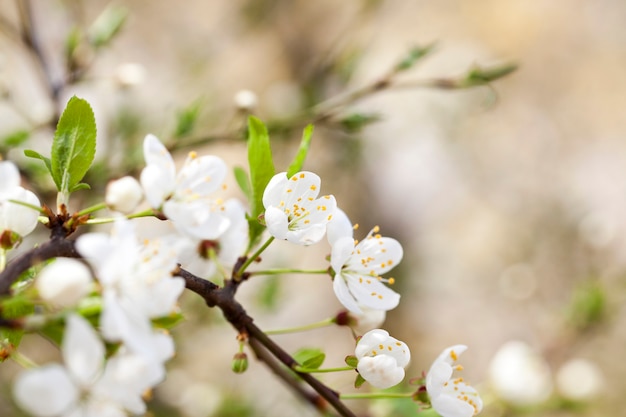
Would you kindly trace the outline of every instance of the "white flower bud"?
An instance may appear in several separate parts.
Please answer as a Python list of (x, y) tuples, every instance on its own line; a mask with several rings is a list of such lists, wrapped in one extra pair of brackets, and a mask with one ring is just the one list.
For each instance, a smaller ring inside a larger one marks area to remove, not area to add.
[(490, 380), (496, 393), (503, 399), (517, 405), (532, 405), (540, 403), (548, 399), (551, 394), (553, 388), (551, 371), (545, 359), (524, 342), (518, 341), (509, 341), (502, 346), (494, 356), (489, 367)]
[(143, 192), (140, 184), (135, 178), (128, 176), (109, 182), (106, 189), (106, 193), (105, 202), (110, 209), (124, 213), (129, 213), (137, 207), (143, 198)]
[(133, 63), (123, 63), (116, 68), (115, 73), (115, 81), (123, 88), (128, 88), (136, 86), (144, 82), (146, 76), (146, 70), (141, 64)]
[(358, 360), (357, 370), (362, 377), (373, 386), (382, 389), (388, 388), (398, 384), (404, 379), (405, 373), (404, 369), (410, 360), (410, 352), (408, 346), (404, 343), (392, 337), (384, 330), (378, 329), (374, 329), (365, 334), (359, 341), (355, 349), (355, 355)]
[(253, 92), (249, 90), (241, 90), (235, 94), (234, 98), (234, 102), (237, 108), (241, 110), (249, 111), (255, 109), (258, 103), (257, 95)]
[(82, 262), (69, 258), (58, 258), (52, 263), (43, 268), (36, 279), (35, 284), (41, 298), (55, 305), (62, 307), (70, 307), (75, 305), (84, 297), (91, 292), (93, 284), (90, 270)]
[(573, 359), (565, 363), (558, 371), (556, 377), (557, 386), (561, 394), (569, 399), (581, 401), (588, 400), (599, 394), (604, 387), (604, 378), (601, 372), (594, 363), (584, 359)]

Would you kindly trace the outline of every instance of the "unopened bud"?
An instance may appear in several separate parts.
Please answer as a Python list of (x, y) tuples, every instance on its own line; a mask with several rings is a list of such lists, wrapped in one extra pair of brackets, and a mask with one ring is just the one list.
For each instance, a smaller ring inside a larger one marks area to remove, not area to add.
[(258, 100), (257, 95), (253, 92), (249, 90), (241, 90), (235, 94), (234, 98), (234, 102), (236, 106), (239, 110), (248, 111), (254, 110), (258, 104)]
[(105, 202), (110, 209), (124, 213), (129, 213), (137, 207), (143, 198), (143, 192), (140, 184), (135, 178), (128, 176), (112, 181), (107, 184)]
[(146, 75), (146, 69), (141, 64), (133, 63), (123, 63), (116, 68), (114, 77), (119, 86), (123, 88), (128, 88), (136, 86), (144, 82)]
[(35, 284), (41, 298), (51, 303), (61, 307), (70, 307), (75, 305), (84, 297), (90, 293), (93, 287), (93, 283), (90, 270), (81, 262), (74, 259), (66, 258), (58, 258), (57, 260), (43, 268), (36, 279)]
[(243, 373), (247, 370), (248, 366), (248, 361), (247, 354), (243, 352), (238, 352), (240, 353), (235, 354), (233, 358), (233, 360), (231, 364), (231, 368), (233, 372), (239, 374)]

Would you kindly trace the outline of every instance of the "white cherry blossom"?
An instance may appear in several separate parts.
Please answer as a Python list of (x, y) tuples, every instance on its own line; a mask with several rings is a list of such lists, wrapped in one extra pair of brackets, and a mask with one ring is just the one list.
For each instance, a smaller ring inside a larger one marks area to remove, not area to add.
[(220, 212), (221, 200), (212, 196), (217, 190), (222, 189), (227, 170), (226, 166), (222, 159), (211, 155), (198, 157), (195, 152), (191, 152), (187, 158), (181, 170), (177, 174), (173, 158), (162, 143), (154, 135), (147, 135), (144, 141), (144, 154), (146, 165), (141, 174), (140, 180), (147, 199), (152, 207), (162, 211), (165, 216), (173, 222), (175, 227), (181, 232), (198, 239), (214, 239), (220, 236), (228, 226), (228, 221)]
[(177, 277), (171, 277), (171, 272), (175, 269), (178, 256), (178, 249), (173, 243), (163, 240), (153, 240), (141, 243), (137, 241), (132, 224), (123, 218), (118, 218), (110, 235), (99, 233), (86, 234), (77, 239), (77, 250), (91, 264), (102, 287), (103, 309), (100, 319), (101, 332), (108, 341), (123, 341), (132, 351), (150, 354), (155, 336), (149, 319), (165, 316), (175, 309), (178, 298), (184, 289), (184, 279)]
[(39, 212), (31, 208), (11, 202), (10, 200), (20, 201), (38, 207), (42, 206), (34, 193), (20, 186), (20, 176), (18, 168), (11, 161), (0, 161), (0, 234), (7, 233), (15, 233), (21, 237), (25, 236), (33, 231), (37, 223)]
[(366, 307), (361, 307), (361, 313), (351, 312), (347, 313), (351, 319), (352, 323), (350, 326), (357, 335), (361, 335), (373, 329), (379, 328), (384, 322), (386, 318), (386, 311), (370, 309)]
[(426, 377), (426, 388), (433, 408), (443, 417), (470, 417), (479, 413), (482, 409), (483, 403), (477, 391), (472, 387), (466, 384), (462, 378), (452, 378), (454, 370), (459, 371), (463, 369), (461, 365), (456, 364), (458, 358), (468, 347), (464, 345), (455, 345), (445, 349), (433, 363)]
[(105, 361), (105, 346), (85, 319), (76, 315), (68, 315), (62, 346), (63, 365), (51, 364), (21, 372), (15, 381), (13, 393), (18, 405), (27, 412), (38, 417), (52, 417), (59, 416), (80, 417), (84, 416), (97, 417), (124, 416), (129, 412), (142, 415), (147, 410), (141, 394), (164, 379), (163, 363), (135, 354), (129, 354), (123, 347), (107, 361)]
[(331, 266), (335, 272), (333, 283), (333, 288), (338, 299), (348, 310), (357, 313), (362, 313), (362, 306), (372, 309), (389, 311), (399, 304), (400, 295), (383, 284), (383, 282), (394, 283), (394, 278), (385, 279), (380, 275), (394, 268), (401, 260), (403, 255), (402, 246), (395, 239), (379, 236), (377, 226), (368, 234), (366, 238), (356, 244), (352, 237), (346, 236), (337, 239), (332, 246), (331, 255)]
[(226, 271), (230, 272), (238, 259), (244, 252), (247, 246), (248, 236), (248, 223), (244, 206), (238, 200), (230, 199), (223, 204), (222, 213), (229, 221), (229, 226), (217, 239), (207, 240), (194, 239), (187, 237), (182, 237), (179, 261), (183, 268), (194, 274), (202, 277), (209, 278), (215, 274), (217, 269), (214, 261), (210, 256), (209, 251), (213, 250), (219, 263)]
[(326, 226), (333, 216), (336, 208), (335, 196), (327, 195), (317, 198), (320, 188), (321, 181), (318, 175), (311, 172), (303, 171), (287, 178), (285, 171), (275, 175), (270, 181), (265, 189), (262, 201), (265, 208), (265, 220), (269, 233), (276, 238), (302, 245), (308, 245), (316, 243), (321, 240), (326, 232)]
[(410, 360), (410, 352), (408, 346), (404, 343), (390, 336), (387, 331), (380, 329), (375, 329), (368, 332), (359, 340), (355, 349), (355, 355), (358, 360), (357, 370), (361, 376), (368, 382), (375, 387), (383, 389), (391, 387), (396, 385), (404, 379), (405, 373), (404, 369), (408, 364)]

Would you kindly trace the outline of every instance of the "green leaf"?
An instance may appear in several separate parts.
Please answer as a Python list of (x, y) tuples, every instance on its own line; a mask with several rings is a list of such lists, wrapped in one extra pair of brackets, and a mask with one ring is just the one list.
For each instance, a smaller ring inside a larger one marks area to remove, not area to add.
[(506, 76), (517, 70), (518, 65), (514, 63), (508, 63), (506, 64), (488, 67), (475, 67), (471, 69), (462, 84), (464, 87), (468, 87), (486, 84)]
[(94, 48), (99, 48), (107, 45), (122, 28), (128, 16), (128, 12), (126, 8), (119, 6), (109, 6), (101, 13), (88, 30), (88, 37), (89, 41)]
[(30, 158), (38, 159), (42, 160), (50, 173), (52, 176), (52, 168), (50, 159), (44, 156), (33, 150), (24, 150), (25, 157), (26, 156)]
[(302, 348), (296, 352), (292, 357), (304, 368), (311, 370), (319, 369), (323, 363), (325, 359), (325, 353), (319, 349), (315, 348)]
[(155, 326), (159, 328), (170, 329), (174, 327), (182, 321), (184, 320), (183, 314), (178, 312), (173, 312), (166, 316), (151, 320)]
[(71, 192), (72, 192), (83, 189), (91, 189), (90, 185), (85, 183), (78, 183), (69, 190)]
[(233, 168), (235, 178), (237, 183), (244, 194), (248, 200), (252, 200), (252, 194), (250, 180), (246, 171), (241, 167), (238, 166)]
[(346, 130), (351, 133), (356, 133), (361, 131), (365, 127), (370, 124), (381, 120), (381, 115), (374, 113), (354, 113), (348, 115), (340, 120), (338, 121), (342, 126)]
[(345, 361), (346, 364), (351, 367), (356, 368), (358, 364), (358, 360), (356, 356), (352, 355), (348, 355), (350, 356), (346, 356)]
[(6, 136), (1, 140), (2, 148), (10, 148), (18, 146), (25, 142), (30, 136), (30, 132), (26, 130), (18, 130)]
[(413, 67), (418, 61), (430, 53), (434, 49), (435, 43), (429, 45), (423, 46), (417, 46), (413, 47), (401, 61), (394, 68), (396, 72), (404, 71), (409, 69)]
[(94, 114), (88, 102), (75, 96), (69, 101), (58, 123), (53, 142), (51, 156), (51, 172), (59, 193), (70, 193), (84, 176), (93, 161), (96, 147), (96, 127)]
[(287, 177), (290, 177), (301, 170), (302, 168), (309, 149), (314, 128), (312, 124), (310, 124), (304, 129), (301, 142), (297, 153), (293, 161), (289, 167), (287, 171)]
[(192, 132), (195, 127), (198, 118), (201, 105), (200, 101), (198, 100), (187, 106), (189, 107), (184, 108), (177, 113), (177, 123), (176, 128), (174, 133), (174, 137), (181, 138), (188, 135)]
[(364, 378), (359, 374), (357, 374), (357, 376), (355, 380), (354, 386), (355, 388), (359, 388), (366, 382)]
[[(32, 314), (34, 311), (34, 305), (30, 299), (22, 296), (14, 296), (0, 302), (0, 317), (7, 319), (14, 319), (26, 316)], [(5, 327), (0, 327), (0, 342), (8, 343), (13, 349), (17, 349), (23, 337), (24, 331), (20, 329), (12, 329)], [(6, 355), (0, 354), (0, 362), (2, 362), (8, 358)], [(0, 347), (0, 352), (2, 351), (1, 345)]]
[(266, 126), (257, 118), (250, 116), (248, 120), (248, 160), (250, 172), (251, 186), (251, 197), (250, 202), (251, 210), (249, 223), (250, 245), (254, 245), (258, 238), (264, 230), (264, 226), (257, 221), (258, 216), (265, 211), (262, 201), (263, 193), (268, 183), (275, 173), (268, 132)]

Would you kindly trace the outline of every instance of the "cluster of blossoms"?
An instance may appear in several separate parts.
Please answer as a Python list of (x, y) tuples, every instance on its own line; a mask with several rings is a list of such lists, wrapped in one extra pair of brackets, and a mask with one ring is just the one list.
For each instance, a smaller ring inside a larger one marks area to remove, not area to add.
[[(236, 200), (224, 200), (216, 195), (224, 188), (227, 166), (219, 157), (190, 154), (179, 171), (166, 147), (155, 136), (149, 135), (144, 140), (144, 156), (146, 163), (139, 180), (127, 176), (108, 184), (105, 204), (117, 214), (111, 233), (87, 233), (76, 239), (76, 249), (84, 261), (59, 258), (42, 269), (34, 282), (39, 296), (50, 310), (64, 312), (66, 325), (62, 343), (64, 365), (50, 364), (25, 371), (17, 379), (14, 390), (16, 400), (23, 409), (36, 416), (113, 416), (145, 412), (144, 393), (165, 378), (164, 363), (175, 354), (172, 338), (154, 325), (154, 321), (176, 311), (178, 299), (185, 287), (184, 279), (174, 276), (179, 265), (199, 277), (210, 279), (219, 271), (232, 270), (248, 246), (248, 221), (243, 204)], [(394, 278), (382, 277), (402, 261), (403, 249), (398, 240), (381, 236), (376, 226), (360, 242), (354, 239), (354, 227), (331, 194), (320, 197), (321, 179), (313, 172), (301, 171), (289, 177), (283, 171), (270, 179), (262, 197), (265, 225), (272, 239), (281, 239), (300, 245), (313, 245), (326, 237), (331, 246), (330, 267), (333, 288), (339, 302), (344, 306), (359, 337), (355, 348), (356, 370), (360, 378), (381, 390), (397, 385), (403, 380), (411, 356), (408, 346), (377, 327), (384, 321), (386, 312), (398, 306), (401, 296), (387, 286), (394, 284)], [(430, 404), (444, 417), (471, 417), (481, 410), (482, 404), (477, 392), (460, 379), (452, 379), (452, 371), (461, 369), (455, 362), (466, 346), (457, 345), (445, 350), (432, 366), (425, 379), (425, 387), (430, 397)], [(36, 226), (39, 202), (35, 195), (19, 186), (19, 173), (13, 164), (0, 161), (0, 175), (8, 180), (0, 183), (0, 227), (2, 248), (9, 249)], [(127, 217), (145, 200), (151, 208), (150, 213), (174, 226), (162, 237), (140, 240)], [(81, 301), (95, 292), (102, 301), (96, 327), (75, 312)]]
[[(354, 228), (346, 214), (338, 208), (334, 196), (319, 196), (320, 178), (312, 172), (299, 172), (288, 178), (284, 172), (273, 177), (266, 189), (262, 200), (266, 209), (265, 219), (269, 233), (276, 238), (302, 245), (309, 245), (320, 241), (326, 232), (331, 248), (330, 264), (334, 274), (333, 288), (337, 298), (349, 312), (357, 318), (376, 317), (374, 321), (378, 326), (384, 320), (385, 312), (398, 306), (401, 296), (383, 283), (393, 284), (395, 279), (381, 277), (399, 263), (403, 256), (403, 248), (396, 239), (380, 236), (378, 227), (373, 228), (362, 241), (356, 241), (353, 236)], [(444, 417), (472, 417), (482, 410), (482, 402), (475, 389), (463, 382), (462, 378), (451, 379), (453, 371), (462, 369), (460, 365), (453, 366), (467, 346), (457, 345), (444, 350), (433, 364), (425, 379), (425, 388), (429, 395), (432, 407)], [(358, 339), (354, 355), (358, 361), (356, 368), (361, 378), (378, 388), (385, 389), (399, 384), (405, 378), (405, 369), (410, 360), (410, 350), (406, 344), (390, 336), (387, 331), (374, 328)]]

